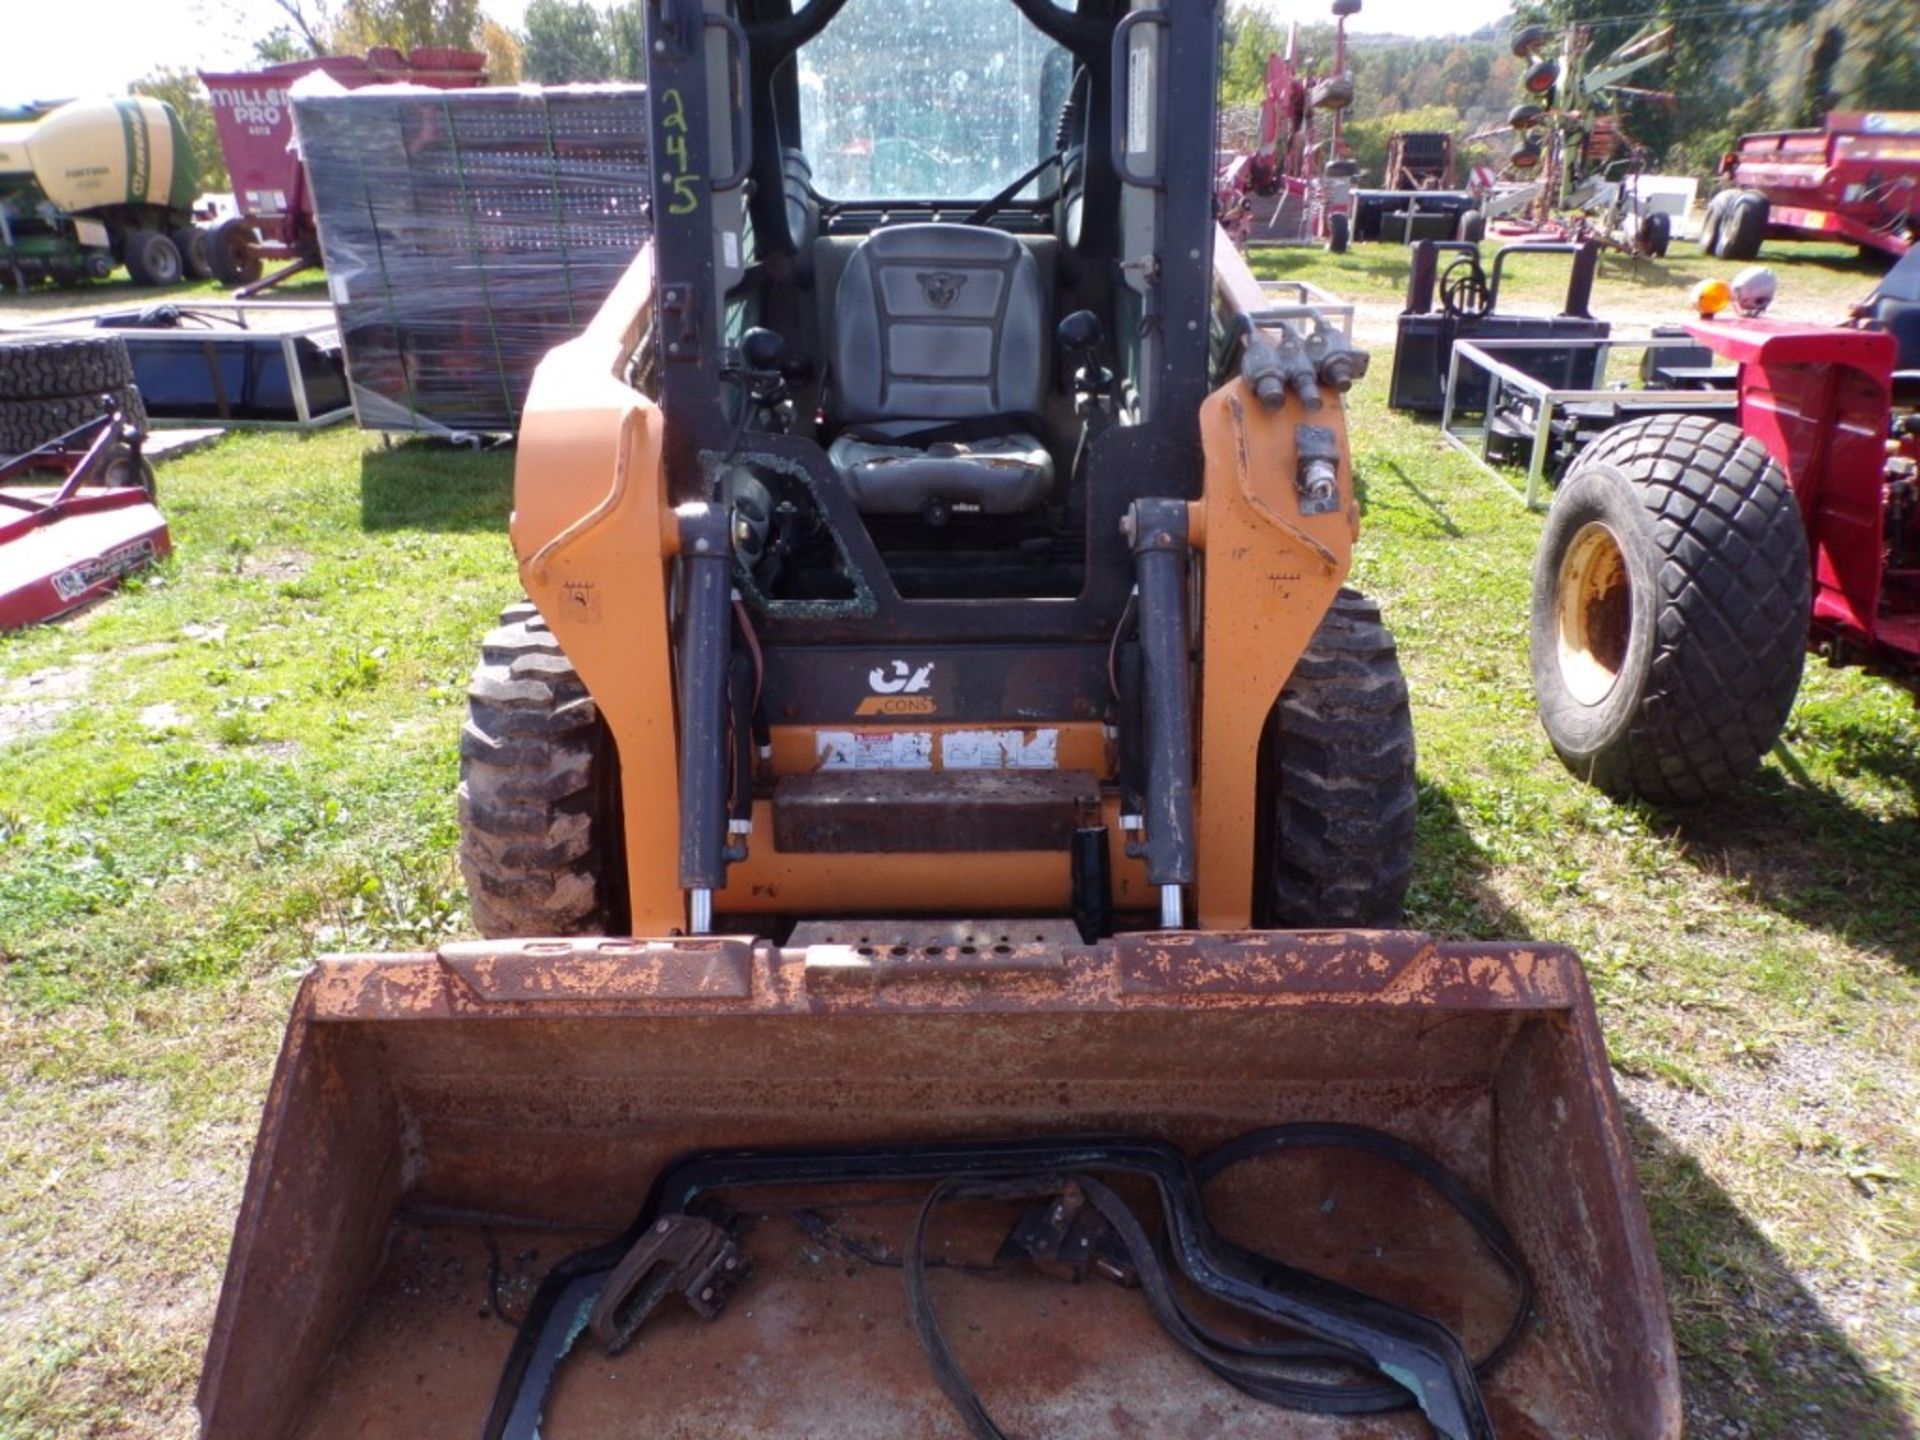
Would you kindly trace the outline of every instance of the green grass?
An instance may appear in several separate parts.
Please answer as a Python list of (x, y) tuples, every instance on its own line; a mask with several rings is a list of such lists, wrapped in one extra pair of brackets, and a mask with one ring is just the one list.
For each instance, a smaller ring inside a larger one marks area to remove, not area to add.
[[(52, 312), (117, 306), (131, 309), (163, 304), (184, 305), (231, 300), (232, 292), (215, 280), (185, 279), (171, 286), (148, 286), (136, 284), (123, 267), (116, 267), (105, 280), (58, 286), (43, 282), (22, 292), (0, 286), (0, 325), (14, 318), (47, 317)], [(257, 298), (268, 300), (326, 300), (328, 282), (319, 271), (307, 271), (293, 277)]]
[(454, 858), (456, 742), (476, 639), (517, 590), (505, 529), (512, 460), (415, 444), (390, 450), (343, 430), (311, 439), (236, 437), (159, 472), (177, 558), (110, 601), (64, 623), (0, 639), (0, 722), (16, 732), (0, 749), (0, 1258), (0, 1437), (185, 1433), (193, 1378), (263, 1088), (294, 977), (321, 950), (414, 948), (460, 930), (466, 909)]
[[(73, 620), (0, 641), (0, 992), (0, 1438), (192, 1434), (191, 1393), (265, 1085), (295, 977), (315, 953), (426, 945), (465, 926), (454, 848), (455, 746), (476, 640), (517, 589), (505, 535), (510, 459), (332, 432), (314, 439), (239, 437), (161, 468), (161, 489), (179, 548), (173, 564)], [(1920, 1416), (1920, 778), (1920, 728), (1911, 702), (1881, 682), (1812, 665), (1780, 759), (1741, 797), (1688, 817), (1615, 803), (1575, 782), (1553, 759), (1532, 712), (1526, 661), (1527, 576), (1541, 520), (1424, 426), (1385, 411), (1385, 354), (1354, 398), (1355, 450), (1367, 514), (1356, 579), (1384, 600), (1411, 678), (1421, 754), (1420, 849), (1411, 920), (1443, 934), (1564, 941), (1584, 956), (1607, 1028), (1676, 1319), (1694, 1432), (1767, 1437), (1912, 1435)], [(1398, 295), (1404, 256), (1368, 246), (1339, 258), (1292, 250), (1260, 261), (1383, 307)], [(1864, 292), (1871, 275), (1779, 259), (1784, 291)], [(1601, 294), (1648, 307), (1670, 301), (1678, 279), (1654, 292), (1610, 267)]]

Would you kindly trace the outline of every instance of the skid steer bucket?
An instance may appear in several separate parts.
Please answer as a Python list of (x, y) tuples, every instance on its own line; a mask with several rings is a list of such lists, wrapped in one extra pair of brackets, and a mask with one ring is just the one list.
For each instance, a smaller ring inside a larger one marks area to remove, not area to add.
[[(1199, 1154), (1256, 1128), (1305, 1121), (1368, 1125), (1425, 1149), (1499, 1211), (1534, 1278), (1533, 1314), (1483, 1387), (1495, 1434), (1517, 1437), (1677, 1437), (1678, 1386), (1661, 1285), (1589, 992), (1575, 956), (1556, 947), (1439, 943), (1408, 933), (1151, 933), (1084, 945), (1055, 923), (1006, 921), (928, 936), (864, 921), (787, 946), (736, 938), (485, 942), (429, 954), (325, 959), (302, 986), (269, 1093), (198, 1397), (207, 1440), (501, 1434), (495, 1393), (535, 1285), (563, 1257), (627, 1233), (664, 1169), (691, 1152), (744, 1148), (884, 1146), (1107, 1134)], [(627, 1436), (910, 1437), (964, 1434), (914, 1337), (898, 1256), (925, 1188), (881, 1184), (723, 1193), (747, 1278), (707, 1307), (666, 1305), (617, 1356), (583, 1333), (545, 1391), (518, 1398), (547, 1440)], [(954, 1357), (1010, 1435), (1389, 1437), (1434, 1434), (1418, 1411), (1362, 1416), (1294, 1413), (1241, 1395), (1169, 1343), (1138, 1289), (993, 1264), (1014, 1209), (961, 1202), (936, 1222), (926, 1280)], [(1516, 1293), (1457, 1213), (1373, 1155), (1332, 1150), (1265, 1156), (1206, 1185), (1207, 1216), (1233, 1242), (1432, 1316), (1483, 1355), (1508, 1323)]]

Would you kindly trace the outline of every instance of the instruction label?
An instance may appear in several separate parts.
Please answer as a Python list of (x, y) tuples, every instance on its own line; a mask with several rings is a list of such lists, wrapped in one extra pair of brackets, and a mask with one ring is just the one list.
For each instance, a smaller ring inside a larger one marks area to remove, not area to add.
[(1005, 730), (948, 732), (942, 736), (941, 753), (943, 769), (955, 770), (1057, 769), (1059, 729)]

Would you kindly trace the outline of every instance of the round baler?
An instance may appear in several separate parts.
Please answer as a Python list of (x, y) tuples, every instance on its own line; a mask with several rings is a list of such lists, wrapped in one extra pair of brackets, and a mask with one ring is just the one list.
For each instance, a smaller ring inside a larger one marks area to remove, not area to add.
[(175, 235), (191, 229), (191, 207), (198, 184), (197, 164), (183, 126), (172, 106), (147, 96), (72, 101), (49, 109), (34, 107), (0, 112), (0, 277), (21, 288), (47, 278), (59, 284), (104, 277), (122, 263), (138, 284), (170, 284), (182, 278), (185, 263)]

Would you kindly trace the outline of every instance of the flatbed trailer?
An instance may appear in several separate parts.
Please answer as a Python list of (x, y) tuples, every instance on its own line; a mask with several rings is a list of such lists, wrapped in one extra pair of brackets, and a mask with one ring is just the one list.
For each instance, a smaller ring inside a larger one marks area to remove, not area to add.
[(1907, 252), (1920, 232), (1920, 112), (1832, 112), (1821, 129), (1770, 131), (1741, 136), (1720, 169), (1740, 193), (1761, 196), (1765, 201), (1765, 239), (1838, 239), (1897, 258)]

